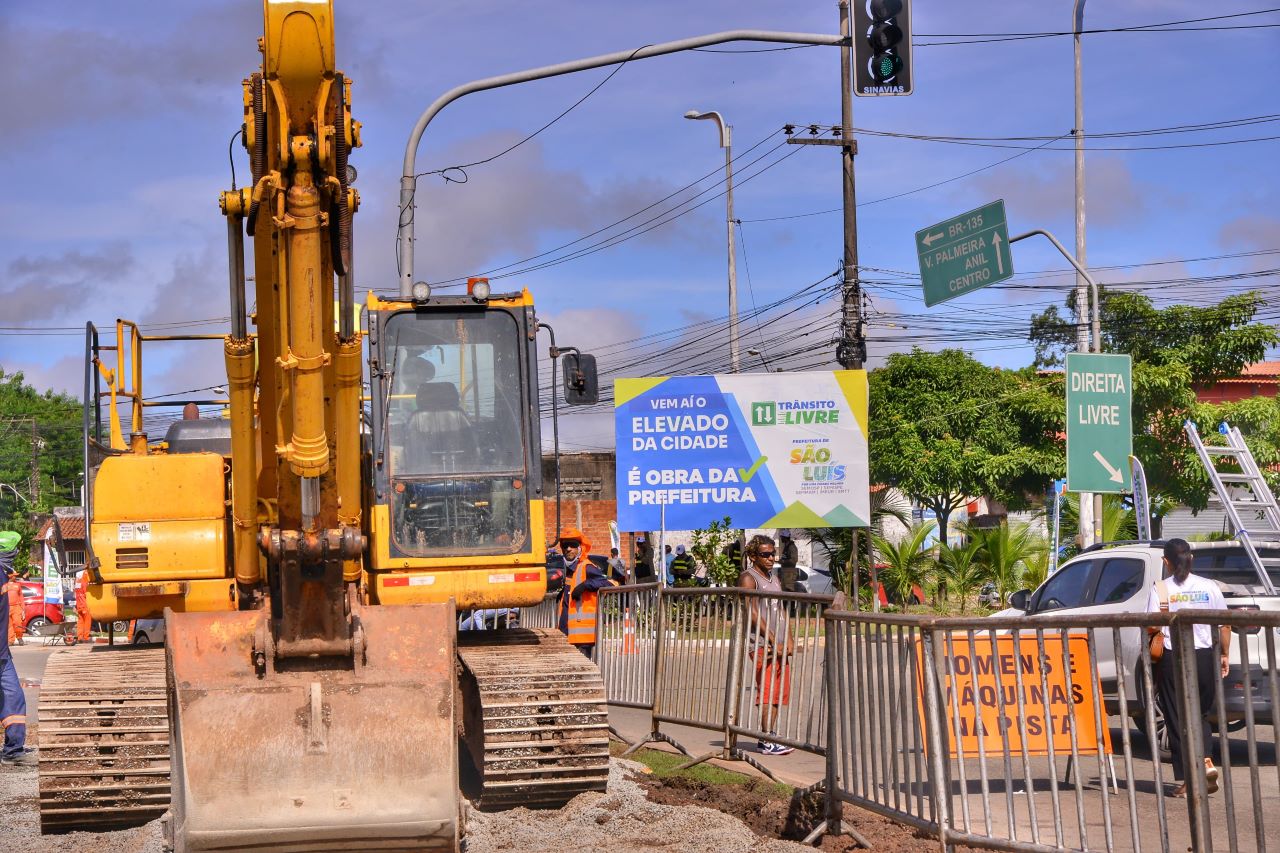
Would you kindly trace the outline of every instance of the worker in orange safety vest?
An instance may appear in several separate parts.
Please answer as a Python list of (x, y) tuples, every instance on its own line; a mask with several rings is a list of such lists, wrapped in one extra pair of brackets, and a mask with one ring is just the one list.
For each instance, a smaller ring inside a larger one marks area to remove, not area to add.
[(577, 528), (567, 528), (561, 533), (559, 545), (565, 561), (565, 582), (561, 592), (559, 623), (559, 629), (568, 636), (569, 642), (577, 647), (588, 658), (592, 657), (596, 640), (596, 618), (599, 589), (616, 585), (606, 574), (589, 559), (590, 542)]
[(14, 567), (20, 536), (12, 531), (0, 531), (0, 566), (3, 572), (0, 577), (0, 607), (8, 608), (7, 629), (5, 639), (6, 645), (21, 644), (25, 628), (25, 608), (18, 576)]
[(82, 642), (87, 642), (91, 640), (91, 617), (87, 603), (88, 570), (81, 572), (75, 588), (75, 610), (77, 621), (76, 631), (77, 641)]

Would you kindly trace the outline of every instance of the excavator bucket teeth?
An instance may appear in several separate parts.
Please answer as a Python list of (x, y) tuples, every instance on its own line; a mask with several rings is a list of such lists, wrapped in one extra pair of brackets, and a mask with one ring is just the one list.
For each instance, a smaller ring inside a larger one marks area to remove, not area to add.
[(347, 850), (392, 851), (456, 850), (460, 830), (455, 719), (455, 625), (451, 604), (366, 607), (360, 617), (368, 645), (363, 665), (340, 664), (331, 659), (296, 659), (275, 666), (269, 659), (261, 676), (254, 670), (254, 637), (264, 626), (265, 612), (167, 614), (169, 699), (173, 749), (171, 838), (175, 852), (265, 850), (284, 852)]

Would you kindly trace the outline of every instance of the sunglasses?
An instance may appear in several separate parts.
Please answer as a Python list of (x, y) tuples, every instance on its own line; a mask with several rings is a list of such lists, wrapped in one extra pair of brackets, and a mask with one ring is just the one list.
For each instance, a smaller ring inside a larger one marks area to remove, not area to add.
[(560, 547), (563, 549), (575, 548), (579, 548), (581, 544), (579, 540), (562, 540), (560, 543)]
[(772, 551), (768, 552), (758, 552), (757, 555), (759, 558), (766, 559), (774, 559), (776, 554), (775, 552)]

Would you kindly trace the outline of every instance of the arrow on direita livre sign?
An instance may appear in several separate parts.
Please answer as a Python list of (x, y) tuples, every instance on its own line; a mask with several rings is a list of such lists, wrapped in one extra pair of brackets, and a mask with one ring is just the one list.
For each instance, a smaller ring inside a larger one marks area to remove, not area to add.
[(1094, 451), (1093, 455), (1096, 460), (1105, 468), (1109, 475), (1110, 480), (1117, 483), (1122, 483), (1124, 479), (1121, 471), (1117, 468), (1112, 466), (1100, 451)]
[(927, 233), (925, 237), (921, 238), (921, 242), (927, 247), (931, 248), (934, 241), (943, 239), (944, 234), (939, 234)]

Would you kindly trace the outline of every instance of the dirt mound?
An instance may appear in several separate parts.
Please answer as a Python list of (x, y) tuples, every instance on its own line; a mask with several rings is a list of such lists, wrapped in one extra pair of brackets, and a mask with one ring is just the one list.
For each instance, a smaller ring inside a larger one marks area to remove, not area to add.
[[(761, 779), (752, 779), (740, 785), (713, 784), (680, 776), (637, 775), (636, 781), (645, 791), (650, 801), (670, 806), (698, 806), (715, 809), (740, 820), (761, 838), (801, 841), (823, 820), (824, 801), (821, 794), (783, 793), (777, 785)], [(846, 806), (842, 819), (865, 838), (874, 839), (876, 851), (936, 851), (937, 841), (918, 837), (912, 829), (858, 809)], [(860, 849), (851, 836), (824, 836), (818, 849), (831, 853), (840, 853)]]
[(504, 853), (509, 850), (524, 853), (563, 853), (567, 845), (579, 850), (615, 853), (637, 853), (659, 849), (680, 853), (800, 853), (813, 850), (793, 842), (762, 838), (737, 819), (721, 812), (685, 802), (676, 807), (651, 801), (635, 778), (644, 776), (644, 766), (615, 758), (611, 763), (608, 793), (583, 793), (558, 812), (520, 809), (496, 813), (470, 813), (465, 853)]

